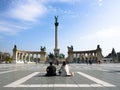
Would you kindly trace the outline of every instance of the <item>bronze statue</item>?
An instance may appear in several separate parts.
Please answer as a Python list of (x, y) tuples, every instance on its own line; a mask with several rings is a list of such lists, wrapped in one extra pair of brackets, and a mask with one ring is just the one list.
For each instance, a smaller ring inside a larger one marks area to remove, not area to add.
[(41, 45), (41, 51), (46, 51), (46, 47), (42, 47)]
[(55, 21), (57, 24), (58, 18), (58, 16), (55, 16)]
[(17, 48), (16, 44), (15, 46), (14, 44), (14, 48)]
[(59, 25), (58, 20), (58, 16), (55, 16), (55, 26), (57, 27)]
[(73, 47), (72, 44), (70, 48), (68, 45), (67, 49), (68, 47), (68, 51), (73, 51)]

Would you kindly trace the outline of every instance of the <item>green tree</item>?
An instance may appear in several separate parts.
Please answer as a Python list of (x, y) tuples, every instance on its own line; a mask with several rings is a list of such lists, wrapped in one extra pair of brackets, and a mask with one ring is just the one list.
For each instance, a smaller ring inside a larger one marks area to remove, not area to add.
[(62, 59), (66, 58), (65, 57), (65, 56), (62, 52), (60, 55), (59, 53), (59, 58)]
[(7, 64), (8, 63), (11, 63), (12, 62), (12, 58), (10, 56), (6, 56), (5, 60)]

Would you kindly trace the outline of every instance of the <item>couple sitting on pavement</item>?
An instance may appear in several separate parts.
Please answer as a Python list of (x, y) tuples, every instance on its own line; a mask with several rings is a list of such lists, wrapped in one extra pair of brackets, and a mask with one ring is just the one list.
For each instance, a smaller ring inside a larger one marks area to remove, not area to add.
[[(69, 66), (65, 64), (67, 63), (64, 61), (60, 69), (59, 70), (59, 75), (64, 76), (73, 76), (73, 73), (69, 70)], [(56, 67), (52, 65), (52, 62), (50, 62), (50, 66), (48, 66), (46, 70), (47, 72), (48, 73), (44, 76), (56, 76), (57, 75), (56, 72)]]

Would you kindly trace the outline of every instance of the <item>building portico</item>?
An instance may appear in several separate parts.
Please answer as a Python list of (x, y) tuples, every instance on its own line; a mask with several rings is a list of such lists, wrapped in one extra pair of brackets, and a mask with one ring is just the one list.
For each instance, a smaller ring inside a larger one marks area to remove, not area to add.
[(13, 61), (16, 63), (39, 63), (40, 61), (44, 61), (45, 63), (46, 59), (46, 55), (45, 46), (43, 49), (41, 46), (41, 51), (30, 51), (18, 50), (16, 44), (13, 49)]
[(102, 51), (99, 45), (98, 44), (97, 49), (93, 50), (81, 51), (73, 51), (73, 46), (69, 47), (68, 48), (68, 62), (72, 62), (83, 63), (89, 63), (87, 62), (91, 61), (95, 63), (98, 62), (103, 58)]

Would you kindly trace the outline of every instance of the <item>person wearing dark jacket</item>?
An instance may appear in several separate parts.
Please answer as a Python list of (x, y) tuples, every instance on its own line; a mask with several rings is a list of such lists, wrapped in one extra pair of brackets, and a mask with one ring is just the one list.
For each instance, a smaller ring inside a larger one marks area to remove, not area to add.
[(56, 67), (54, 66), (53, 65), (51, 61), (50, 64), (46, 69), (46, 73), (47, 72), (45, 76), (56, 76)]

